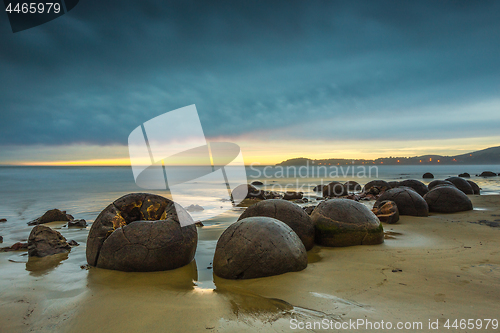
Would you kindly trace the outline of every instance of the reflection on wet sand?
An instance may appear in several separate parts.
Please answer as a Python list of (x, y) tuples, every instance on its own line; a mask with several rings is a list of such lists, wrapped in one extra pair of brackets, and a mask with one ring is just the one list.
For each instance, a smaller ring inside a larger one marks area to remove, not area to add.
[(62, 263), (64, 261), (68, 259), (68, 253), (62, 253), (40, 258), (38, 257), (29, 257), (28, 261), (26, 264), (26, 270), (30, 271), (30, 275), (35, 276), (41, 276), (49, 273)]

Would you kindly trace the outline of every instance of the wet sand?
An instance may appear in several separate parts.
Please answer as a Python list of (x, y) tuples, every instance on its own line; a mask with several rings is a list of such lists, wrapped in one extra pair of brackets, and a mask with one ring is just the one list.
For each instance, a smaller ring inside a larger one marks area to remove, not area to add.
[[(79, 267), (85, 263), (85, 241), (88, 230), (60, 230), (66, 238), (77, 240), (81, 245), (65, 255), (45, 260), (28, 260), (22, 252), (0, 253), (0, 332), (210, 332), (290, 332), (290, 318), (302, 321), (318, 321), (325, 319), (342, 322), (360, 319), (375, 321), (422, 321), (425, 333), (429, 319), (443, 324), (447, 319), (500, 318), (500, 227), (487, 226), (484, 221), (500, 222), (500, 195), (471, 196), (475, 211), (455, 214), (432, 214), (427, 218), (402, 216), (399, 223), (392, 225), (384, 224), (387, 239), (382, 245), (339, 248), (314, 247), (309, 253), (309, 265), (305, 270), (273, 277), (236, 281), (213, 278), (210, 266), (217, 239), (226, 227), (236, 220), (241, 211), (236, 210), (207, 223), (199, 232), (199, 243), (195, 262), (174, 271), (147, 273), (125, 273), (92, 268), (88, 270)], [(63, 224), (48, 224), (58, 229)]]

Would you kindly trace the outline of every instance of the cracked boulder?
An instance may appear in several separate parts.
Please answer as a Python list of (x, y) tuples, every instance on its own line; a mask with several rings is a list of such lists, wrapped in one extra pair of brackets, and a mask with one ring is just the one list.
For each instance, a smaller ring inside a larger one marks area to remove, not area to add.
[(381, 201), (376, 203), (371, 211), (378, 217), (380, 221), (385, 223), (392, 224), (399, 222), (399, 211), (395, 202), (391, 201)]
[(428, 206), (425, 200), (415, 191), (411, 188), (407, 187), (398, 187), (389, 190), (383, 193), (378, 199), (374, 205), (379, 205), (383, 201), (391, 201), (395, 202), (398, 209), (400, 215), (419, 216), (423, 217), (427, 217), (429, 211)]
[(214, 272), (217, 276), (228, 279), (249, 279), (277, 275), (306, 269), (308, 261), (306, 249), (298, 236), (288, 225), (274, 218), (258, 216), (243, 219), (228, 227), (218, 240), (215, 252), (213, 264)]
[(371, 210), (361, 203), (347, 199), (334, 199), (321, 202), (312, 213), (311, 218), (315, 226), (315, 242), (323, 246), (340, 247), (358, 245), (370, 245), (379, 244), (384, 242), (384, 235), (383, 228), (379, 220)]
[(60, 253), (66, 253), (70, 251), (71, 247), (66, 240), (58, 231), (54, 230), (49, 227), (42, 225), (36, 225), (32, 230), (29, 236), (28, 241), (28, 255), (31, 257), (44, 257)]
[(124, 271), (157, 271), (174, 269), (188, 264), (193, 260), (197, 245), (197, 232), (194, 222), (186, 211), (179, 205), (170, 200), (157, 195), (141, 193), (132, 193), (119, 198), (103, 210), (92, 225), (87, 241), (86, 255), (88, 264), (95, 267)]
[(262, 201), (247, 208), (239, 218), (238, 221), (250, 217), (262, 216), (269, 217), (282, 221), (290, 227), (299, 237), (305, 246), (306, 250), (310, 250), (314, 245), (314, 227), (310, 217), (304, 209), (293, 203), (280, 199), (272, 199), (270, 200)]
[(432, 190), (424, 196), (425, 201), (426, 201), (429, 207), (429, 212), (448, 213), (454, 213), (464, 211), (468, 211), (473, 209), (473, 205), (470, 199), (463, 192), (458, 189), (454, 187), (448, 186), (444, 186), (442, 187), (437, 187)]

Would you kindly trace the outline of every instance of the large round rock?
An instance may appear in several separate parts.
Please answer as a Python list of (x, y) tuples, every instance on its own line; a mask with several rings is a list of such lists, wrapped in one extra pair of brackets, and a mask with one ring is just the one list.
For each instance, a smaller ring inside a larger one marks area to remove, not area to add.
[(429, 191), (438, 186), (449, 186), (456, 187), (454, 184), (449, 181), (445, 180), (435, 180), (430, 183), (429, 183), (428, 187)]
[(377, 206), (380, 202), (389, 200), (395, 202), (398, 208), (400, 215), (421, 216), (425, 217), (428, 216), (428, 206), (425, 200), (416, 192), (412, 188), (406, 187), (399, 187), (397, 188), (391, 189), (383, 193), (377, 200), (376, 204)]
[(365, 185), (363, 190), (366, 192), (371, 188), (373, 187), (377, 187), (381, 189), (382, 190), (387, 190), (393, 187), (387, 182), (383, 180), (374, 180), (372, 181), (371, 181), (366, 184)]
[(102, 211), (92, 225), (87, 242), (86, 254), (89, 265), (104, 268), (125, 271), (154, 271), (174, 269), (185, 265), (193, 260), (197, 244), (197, 230), (190, 216), (182, 207), (167, 199), (156, 195), (141, 193), (132, 193), (118, 199)]
[(399, 182), (398, 186), (407, 187), (409, 187), (413, 189), (419, 194), (423, 196), (429, 191), (428, 187), (423, 183), (417, 180), (411, 179), (407, 179), (409, 180), (404, 180)]
[(467, 181), (473, 190), (473, 194), (478, 195), (480, 195), (480, 190), (481, 190), (477, 183), (474, 182), (470, 180), (467, 180)]
[(446, 180), (452, 183), (460, 190), (466, 194), (474, 194), (474, 192), (472, 188), (469, 183), (465, 179), (458, 177), (449, 177), (451, 178), (447, 178)]
[(434, 177), (434, 175), (432, 173), (428, 172), (427, 172), (423, 174), (422, 178), (425, 179), (433, 179)]
[(307, 267), (307, 252), (301, 240), (291, 228), (281, 221), (268, 217), (249, 217), (234, 223), (225, 230), (217, 242), (213, 263), (214, 272), (217, 276), (228, 279), (246, 279), (264, 277), (302, 270)]
[(336, 197), (345, 196), (349, 194), (348, 189), (346, 185), (336, 181), (334, 181), (323, 187), (323, 197)]
[(304, 209), (293, 203), (280, 199), (269, 199), (271, 200), (262, 201), (247, 208), (239, 218), (238, 221), (249, 217), (263, 216), (273, 218), (281, 221), (288, 225), (299, 237), (305, 246), (306, 250), (310, 250), (314, 245), (314, 227), (310, 217)]
[(355, 181), (347, 181), (344, 185), (347, 187), (348, 191), (353, 192), (360, 192), (362, 190), (362, 186), (358, 183)]
[(370, 245), (383, 243), (384, 239), (384, 235), (383, 228), (378, 218), (364, 205), (358, 202), (347, 199), (335, 199), (325, 201), (319, 204), (313, 212), (311, 218), (315, 226), (315, 242), (323, 246), (338, 247), (360, 245)]
[(435, 188), (424, 196), (424, 198), (427, 203), (429, 207), (429, 211), (433, 212), (446, 213), (452, 213), (472, 210), (473, 206), (471, 200), (463, 192), (458, 189), (454, 187), (448, 186), (444, 186)]

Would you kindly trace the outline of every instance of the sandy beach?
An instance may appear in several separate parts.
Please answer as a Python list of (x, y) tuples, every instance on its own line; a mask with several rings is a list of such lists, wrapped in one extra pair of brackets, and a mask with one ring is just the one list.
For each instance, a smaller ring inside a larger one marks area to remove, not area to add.
[[(213, 277), (210, 265), (216, 241), (225, 228), (237, 219), (240, 211), (234, 211), (218, 219), (219, 223), (198, 229), (199, 240), (196, 258), (190, 265), (172, 271), (148, 273), (127, 273), (94, 268), (84, 269), (86, 231), (60, 230), (65, 237), (77, 240), (81, 245), (73, 249), (69, 255), (57, 255), (50, 259), (30, 260), (20, 252), (0, 253), (0, 332), (75, 332), (108, 331), (190, 332), (319, 331), (323, 329), (299, 330), (297, 325), (329, 320), (333, 324), (359, 320), (412, 323), (422, 323), (422, 330), (416, 326), (408, 331), (431, 331), (428, 321), (440, 323), (439, 331), (447, 331), (443, 326), (448, 319), (499, 319), (500, 271), (499, 229), (500, 213), (500, 195), (471, 196), (475, 211), (453, 214), (431, 214), (428, 218), (403, 216), (398, 224), (385, 224), (386, 240), (381, 245), (334, 248), (315, 246), (309, 253), (309, 265), (305, 270), (273, 277), (234, 281)], [(61, 224), (51, 222), (50, 227), (60, 228)], [(366, 331), (366, 326), (360, 326), (357, 331)], [(490, 327), (479, 331), (497, 331)], [(347, 331), (333, 328), (328, 331)]]

